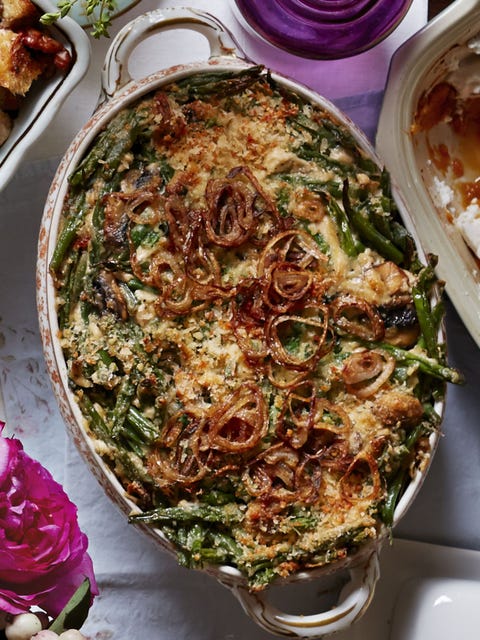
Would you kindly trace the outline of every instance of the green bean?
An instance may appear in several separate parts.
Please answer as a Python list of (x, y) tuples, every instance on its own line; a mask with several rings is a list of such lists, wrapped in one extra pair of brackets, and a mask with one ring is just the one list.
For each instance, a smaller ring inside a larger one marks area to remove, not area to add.
[(306, 114), (300, 111), (294, 116), (288, 118), (288, 122), (295, 128), (301, 131), (306, 131), (310, 134), (315, 138), (319, 138), (319, 129)]
[(229, 524), (242, 521), (243, 515), (238, 507), (222, 507), (211, 505), (199, 504), (180, 507), (159, 507), (150, 511), (130, 516), (131, 521), (137, 521), (152, 524), (175, 521), (180, 522), (192, 522), (197, 520), (201, 520), (205, 522)]
[(407, 473), (407, 469), (401, 468), (397, 473), (390, 485), (388, 489), (387, 495), (381, 509), (381, 517), (386, 526), (391, 526), (393, 523), (395, 510), (400, 493), (405, 483)]
[(119, 112), (111, 121), (108, 126), (99, 136), (96, 143), (68, 179), (72, 187), (86, 186), (91, 178), (99, 171), (101, 176), (107, 180), (114, 175), (124, 156), (131, 148), (140, 130), (141, 117), (137, 109), (126, 109)]
[(373, 225), (369, 219), (365, 216), (356, 208), (351, 205), (348, 193), (348, 181), (344, 181), (343, 196), (343, 204), (346, 215), (350, 223), (363, 241), (368, 245), (372, 247), (381, 255), (397, 264), (401, 264), (404, 260), (404, 253), (399, 249)]
[(192, 554), (200, 553), (202, 546), (204, 543), (207, 533), (204, 527), (199, 523), (195, 523), (188, 528), (186, 543), (188, 548)]
[(161, 159), (157, 161), (160, 170), (160, 174), (162, 178), (165, 186), (166, 186), (174, 175), (175, 171), (173, 167), (169, 164), (166, 158), (162, 157)]
[(79, 403), (82, 410), (89, 417), (89, 426), (92, 432), (97, 436), (107, 441), (110, 439), (110, 431), (105, 421), (100, 415), (92, 402), (86, 393), (83, 393), (79, 398)]
[(327, 155), (322, 151), (319, 144), (305, 143), (295, 149), (295, 152), (298, 157), (304, 160), (317, 162), (316, 163), (321, 167), (328, 170), (334, 170), (343, 175), (353, 175), (358, 169), (350, 162), (343, 162)]
[[(360, 155), (355, 140), (347, 130), (340, 127), (331, 120), (324, 118), (320, 124), (312, 120), (306, 115), (300, 111), (288, 120), (293, 127), (307, 132), (312, 135), (314, 142), (313, 146), (307, 143), (303, 147), (305, 151), (309, 149), (313, 158), (317, 154), (324, 156), (319, 150), (319, 146), (322, 140), (327, 140), (329, 148), (342, 147), (352, 152), (356, 159)], [(353, 160), (350, 164), (352, 171), (354, 163)], [(347, 166), (341, 163), (335, 165), (338, 166)]]
[(252, 575), (252, 585), (261, 588), (269, 584), (273, 581), (276, 576), (275, 569), (271, 564), (265, 563), (265, 565), (258, 568)]
[[(97, 266), (105, 256), (107, 252), (105, 248), (104, 237), (104, 220), (105, 216), (104, 197), (107, 193), (116, 192), (121, 181), (121, 173), (117, 173), (108, 183), (99, 187), (97, 200), (93, 209), (91, 220), (90, 251), (90, 262), (93, 267)], [(109, 262), (113, 263), (115, 261), (113, 257), (109, 255)]]
[(243, 91), (260, 79), (264, 71), (263, 65), (258, 65), (236, 72), (216, 72), (199, 74), (177, 82), (178, 90), (175, 94), (176, 99), (180, 103), (211, 95), (216, 95), (222, 97), (234, 95)]
[(369, 199), (362, 203), (363, 207), (367, 208), (367, 213), (366, 217), (378, 231), (382, 235), (403, 253), (403, 265), (415, 272), (421, 269), (423, 266), (418, 259), (415, 246), (415, 241), (402, 222), (395, 202), (392, 196), (389, 173), (384, 169), (379, 178), (383, 196), (378, 203)]
[(109, 354), (105, 349), (101, 349), (98, 351), (98, 355), (102, 363), (108, 367), (109, 366), (113, 363), (113, 360)]
[(381, 516), (384, 523), (390, 527), (393, 523), (395, 509), (401, 492), (408, 478), (408, 461), (413, 450), (420, 437), (424, 434), (425, 430), (424, 424), (420, 422), (409, 434), (405, 442), (405, 446), (407, 454), (404, 456), (403, 463), (395, 475), (388, 488), (387, 495), (381, 509)]
[(336, 198), (340, 198), (342, 194), (342, 184), (333, 180), (315, 180), (299, 174), (277, 174), (277, 177), (281, 180), (296, 186), (298, 185), (303, 186), (316, 193), (324, 195), (327, 193)]
[(58, 315), (59, 326), (62, 330), (68, 322), (70, 316), (71, 302), (71, 294), (72, 282), (74, 278), (74, 274), (78, 260), (78, 251), (73, 251), (63, 267), (62, 274), (62, 283), (59, 288), (58, 295), (59, 304)]
[(309, 514), (307, 515), (301, 515), (293, 516), (290, 521), (295, 529), (296, 530), (310, 529), (316, 525), (318, 521), (318, 519), (315, 515)]
[(89, 245), (90, 262), (92, 270), (97, 269), (103, 254), (104, 256), (105, 250), (103, 241), (104, 239), (104, 209), (101, 197), (96, 203), (93, 209), (92, 216), (91, 228), (90, 247)]
[(71, 312), (79, 301), (85, 288), (88, 262), (88, 255), (75, 247), (71, 250), (69, 259), (66, 261), (63, 270), (63, 276), (64, 280), (62, 288), (60, 290), (60, 297), (62, 298), (63, 304), (59, 312), (59, 324), (62, 329), (68, 320)]
[(85, 277), (87, 271), (88, 261), (88, 256), (86, 253), (82, 252), (79, 257), (76, 267), (74, 270), (70, 290), (70, 303), (71, 305), (78, 302), (79, 298), (84, 287)]
[[(436, 331), (438, 331), (445, 316), (445, 306), (443, 301), (440, 297), (439, 300), (435, 306), (431, 310), (433, 322), (435, 327)], [(437, 287), (439, 290), (439, 297), (442, 293), (443, 283), (437, 283)]]
[(342, 248), (348, 256), (353, 257), (357, 256), (363, 249), (363, 246), (356, 238), (347, 216), (343, 210), (334, 198), (329, 198), (327, 205), (330, 214), (336, 225), (340, 238), (340, 243)]
[(383, 197), (380, 211), (371, 206), (368, 211), (368, 217), (376, 229), (396, 246), (403, 254), (403, 264), (410, 269), (417, 269), (422, 266), (417, 259), (418, 265), (415, 266), (414, 262), (416, 257), (415, 243), (412, 237), (408, 232), (404, 225), (393, 219), (390, 210), (389, 203)]
[(439, 362), (435, 359), (417, 352), (409, 351), (388, 343), (369, 343), (364, 343), (371, 349), (378, 348), (382, 349), (392, 354), (395, 359), (399, 362), (418, 365), (419, 370), (435, 378), (456, 384), (464, 384), (464, 378), (461, 372), (454, 368), (449, 367)]
[(241, 549), (237, 542), (230, 536), (221, 532), (216, 532), (212, 534), (214, 549), (202, 548), (201, 553), (203, 558), (209, 558), (209, 554), (216, 551), (218, 552), (223, 551), (227, 558), (235, 558), (241, 555)]
[(119, 282), (119, 286), (126, 303), (128, 311), (130, 314), (134, 313), (137, 306), (137, 300), (133, 292), (125, 282)]
[(69, 218), (59, 234), (58, 238), (50, 263), (50, 271), (54, 274), (58, 271), (64, 259), (67, 252), (76, 236), (78, 231), (84, 223), (82, 216), (76, 216), (78, 217)]
[[(164, 521), (144, 519), (146, 514), (138, 514), (130, 515), (129, 523), (141, 522), (152, 524), (162, 523), (162, 531), (177, 547), (177, 557), (180, 564), (187, 567), (197, 566), (203, 562), (218, 564), (229, 562), (238, 562), (241, 556), (241, 549), (237, 542), (229, 535), (217, 530), (213, 531), (199, 521), (192, 521), (185, 517), (185, 512), (182, 508), (166, 507), (164, 511), (169, 511), (169, 517)], [(167, 525), (170, 521), (174, 523), (173, 527)], [(205, 522), (205, 518), (198, 518)], [(183, 526), (178, 524), (183, 522)]]
[(209, 488), (209, 489), (202, 498), (203, 502), (208, 505), (213, 506), (219, 506), (226, 505), (235, 501), (235, 496), (233, 490), (229, 491), (223, 491), (219, 489), (215, 488)]
[(149, 476), (144, 467), (139, 466), (138, 462), (138, 458), (136, 454), (117, 447), (114, 451), (114, 456), (116, 463), (121, 465), (125, 471), (125, 477), (128, 477), (130, 481), (137, 480), (147, 486), (152, 484), (152, 478)]
[(430, 291), (435, 278), (432, 264), (430, 264), (420, 272), (417, 282), (412, 289), (412, 296), (422, 336), (425, 343), (425, 347), (428, 354), (431, 358), (438, 357), (439, 353), (438, 340), (437, 342), (438, 327), (436, 319), (432, 312), (430, 302)]
[(111, 434), (114, 439), (122, 432), (127, 415), (131, 407), (131, 402), (136, 390), (135, 386), (129, 377), (125, 376), (122, 380), (117, 396), (115, 406), (112, 413), (111, 420), (112, 425), (111, 430)]
[(158, 434), (158, 432), (153, 422), (144, 417), (138, 409), (131, 404), (126, 415), (126, 422), (129, 426), (128, 434), (132, 436), (137, 433), (140, 442), (147, 444), (151, 443)]
[(224, 564), (228, 563), (232, 559), (230, 554), (223, 548), (202, 548), (198, 553), (199, 558), (195, 561), (198, 565), (201, 559), (202, 562), (210, 564)]
[(134, 434), (129, 433), (128, 436), (123, 435), (117, 439), (122, 441), (119, 445), (118, 451), (122, 450), (128, 451), (140, 458), (144, 455), (144, 444), (138, 436)]
[(141, 245), (152, 247), (157, 243), (160, 237), (160, 233), (152, 228), (150, 225), (141, 224), (137, 224), (130, 229), (130, 239), (135, 247), (137, 248)]
[(135, 277), (132, 277), (125, 283), (131, 291), (140, 290), (158, 294), (158, 292), (155, 288), (145, 284), (142, 281)]

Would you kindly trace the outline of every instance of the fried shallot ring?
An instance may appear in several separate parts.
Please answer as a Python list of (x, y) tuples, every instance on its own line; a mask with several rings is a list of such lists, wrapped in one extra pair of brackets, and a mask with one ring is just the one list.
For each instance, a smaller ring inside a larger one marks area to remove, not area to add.
[[(265, 328), (267, 343), (270, 355), (275, 362), (289, 369), (300, 371), (311, 370), (325, 352), (324, 345), (328, 327), (328, 307), (320, 305), (316, 308), (319, 313), (314, 316), (308, 316), (283, 314), (278, 316), (271, 316), (268, 320)], [(287, 350), (282, 341), (279, 331), (282, 325), (290, 325), (291, 327), (296, 324), (312, 333), (302, 343), (306, 356), (297, 356)]]
[(257, 274), (260, 278), (274, 263), (283, 263), (288, 262), (296, 265), (304, 270), (308, 269), (314, 272), (322, 272), (324, 267), (328, 262), (328, 258), (322, 251), (312, 236), (305, 231), (297, 229), (290, 229), (281, 232), (271, 239), (263, 250), (258, 262), (257, 269)]
[(342, 370), (342, 377), (345, 383), (346, 389), (351, 393), (362, 399), (371, 397), (386, 383), (392, 374), (395, 368), (395, 359), (385, 351), (380, 349), (373, 350), (365, 350), (353, 352), (347, 359)]
[(367, 452), (363, 451), (357, 454), (340, 480), (340, 490), (343, 498), (350, 503), (364, 500), (370, 502), (379, 497), (382, 489), (380, 474), (377, 462), (373, 456)]
[(185, 486), (193, 485), (204, 477), (207, 472), (205, 461), (206, 456), (199, 450), (200, 435), (203, 429), (204, 419), (189, 412), (181, 411), (170, 417), (161, 438), (152, 449), (147, 460), (147, 470), (158, 486), (166, 489), (177, 484)]
[(260, 441), (266, 434), (268, 427), (268, 420), (267, 409), (261, 389), (254, 382), (247, 382), (232, 393), (219, 405), (215, 406), (207, 418), (207, 425), (202, 442), (202, 449), (210, 448), (225, 452), (244, 452), (250, 450), (258, 445)]
[(380, 314), (374, 307), (365, 300), (349, 295), (341, 295), (331, 303), (332, 315), (334, 323), (341, 332), (349, 335), (353, 335), (365, 340), (378, 341), (384, 337), (385, 331), (385, 326)]

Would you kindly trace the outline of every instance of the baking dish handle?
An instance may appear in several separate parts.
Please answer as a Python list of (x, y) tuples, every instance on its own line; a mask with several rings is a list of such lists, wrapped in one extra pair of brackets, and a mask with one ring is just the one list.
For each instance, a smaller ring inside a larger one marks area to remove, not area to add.
[(148, 12), (139, 16), (124, 26), (115, 37), (107, 52), (101, 76), (102, 90), (100, 104), (110, 99), (133, 80), (128, 69), (128, 61), (135, 47), (146, 37), (160, 31), (178, 28), (187, 28), (200, 33), (207, 39), (210, 49), (209, 59), (219, 57), (246, 58), (231, 34), (224, 25), (213, 16), (206, 12), (196, 10), (192, 8), (163, 8)]
[(374, 551), (361, 565), (349, 567), (349, 581), (340, 592), (338, 603), (332, 608), (322, 613), (310, 615), (295, 615), (282, 612), (268, 602), (265, 592), (250, 592), (245, 585), (233, 582), (228, 586), (237, 598), (248, 615), (259, 625), (271, 633), (282, 636), (305, 638), (318, 638), (347, 628), (361, 616), (371, 601), (379, 575), (378, 552)]

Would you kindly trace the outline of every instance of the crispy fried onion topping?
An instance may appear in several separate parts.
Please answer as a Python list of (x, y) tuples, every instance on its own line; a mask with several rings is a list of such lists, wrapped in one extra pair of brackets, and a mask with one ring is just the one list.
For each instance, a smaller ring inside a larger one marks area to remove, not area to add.
[(337, 328), (341, 333), (358, 337), (365, 340), (378, 341), (382, 339), (385, 333), (384, 323), (378, 310), (366, 301), (351, 295), (341, 295), (333, 301), (331, 306), (332, 310), (333, 320)]
[(237, 288), (236, 296), (232, 301), (232, 327), (240, 348), (251, 365), (264, 367), (272, 384), (281, 388), (288, 388), (307, 376), (331, 347), (329, 324), (329, 311), (326, 305), (321, 303), (323, 294), (331, 284), (331, 279), (326, 274), (327, 257), (322, 253), (314, 239), (307, 233), (301, 230), (288, 230), (279, 233), (267, 243), (260, 256), (257, 267), (257, 275), (242, 282)]
[(330, 434), (333, 438), (337, 436), (346, 437), (352, 432), (352, 425), (349, 417), (345, 410), (323, 398), (316, 397), (316, 388), (310, 381), (306, 381), (295, 386), (288, 392), (277, 422), (276, 433), (278, 437), (291, 445), (295, 450), (305, 446), (310, 455), (316, 455), (324, 445), (326, 436)]
[(276, 433), (280, 441), (250, 461), (242, 477), (246, 489), (252, 499), (259, 501), (270, 508), (273, 503), (280, 509), (291, 503), (302, 504), (314, 503), (324, 489), (324, 483), (330, 483), (333, 477), (340, 488), (339, 499), (343, 499), (350, 503), (370, 500), (378, 497), (382, 489), (378, 467), (371, 448), (355, 450), (354, 428), (347, 414), (341, 407), (315, 395), (315, 388), (309, 383), (302, 383), (288, 392), (277, 422)]
[(204, 422), (203, 418), (186, 411), (180, 411), (171, 417), (165, 427), (162, 437), (153, 448), (147, 460), (147, 471), (160, 487), (165, 488), (175, 485), (192, 486), (206, 475), (207, 469), (206, 463), (207, 455), (199, 449), (199, 436), (202, 432)]
[[(279, 214), (275, 204), (265, 192), (249, 168), (242, 166), (234, 169), (223, 178), (213, 178), (207, 183), (204, 197), (205, 207), (195, 210), (189, 208), (187, 200), (182, 193), (181, 184), (161, 195), (150, 186), (141, 193), (121, 195), (115, 200), (112, 196), (108, 218), (115, 221), (118, 235), (119, 220), (130, 220), (130, 224), (139, 223), (139, 209), (147, 207), (160, 209), (168, 225), (168, 232), (159, 238), (149, 255), (145, 255), (145, 247), (137, 248), (130, 238), (130, 260), (134, 274), (143, 283), (156, 289), (160, 294), (155, 308), (159, 316), (182, 315), (192, 310), (196, 310), (216, 299), (233, 297), (244, 279), (232, 280), (230, 275), (222, 277), (221, 264), (224, 258), (223, 250), (243, 246), (262, 247), (284, 230), (287, 223)], [(310, 287), (310, 280), (300, 273), (288, 274), (289, 266), (273, 275), (273, 291), (291, 298), (297, 296)], [(142, 224), (150, 225), (153, 231), (158, 229), (158, 219), (142, 220)], [(301, 281), (300, 290), (297, 281)]]
[(248, 167), (241, 166), (234, 169), (224, 178), (211, 179), (207, 184), (205, 193), (206, 207), (204, 214), (205, 233), (209, 242), (222, 247), (238, 247), (250, 240), (261, 245), (266, 243), (262, 238), (262, 227), (266, 227), (268, 232), (272, 227), (281, 228), (283, 224), (276, 207)]
[[(351, 295), (341, 295), (330, 301), (327, 294), (334, 278), (328, 270), (328, 259), (312, 236), (302, 229), (290, 229), (249, 168), (242, 166), (231, 171), (226, 177), (209, 179), (205, 192), (205, 208), (196, 210), (190, 209), (179, 185), (173, 190), (160, 194), (158, 175), (143, 189), (134, 189), (126, 194), (110, 194), (106, 200), (104, 232), (111, 244), (119, 244), (127, 229), (132, 270), (137, 280), (159, 292), (154, 304), (157, 315), (174, 317), (203, 309), (214, 300), (230, 300), (231, 326), (239, 347), (250, 365), (263, 371), (275, 387), (288, 390), (303, 382), (335, 344), (335, 332), (377, 342), (385, 336), (385, 326), (379, 311), (366, 301)], [(378, 354), (352, 356), (342, 373), (347, 389), (359, 397), (368, 397), (384, 384), (392, 372), (392, 359)], [(256, 273), (240, 276), (221, 274), (224, 248), (237, 248), (247, 243), (259, 252)], [(148, 226), (160, 236), (152, 245), (151, 254), (142, 243), (135, 242), (132, 231), (135, 225)], [(169, 232), (161, 236), (159, 220), (166, 220)]]
[(268, 447), (265, 442), (269, 423), (267, 408), (261, 389), (254, 383), (250, 382), (235, 390), (226, 399), (200, 415), (183, 409), (169, 419), (160, 438), (152, 448), (148, 458), (148, 472), (158, 486), (168, 493), (179, 487), (186, 491), (195, 492), (206, 476), (218, 477), (227, 472), (239, 475), (250, 499), (280, 510), (293, 503), (308, 505), (317, 501), (327, 476), (335, 478), (340, 488), (340, 498), (350, 502), (375, 498), (381, 492), (381, 483), (374, 452), (369, 449), (357, 449), (354, 427), (346, 411), (341, 407), (317, 395), (318, 390), (311, 381), (298, 384), (287, 392), (275, 426), (276, 443)]
[(302, 230), (296, 229), (290, 229), (279, 233), (268, 242), (263, 251), (258, 262), (257, 273), (260, 278), (263, 275), (274, 265), (281, 263), (287, 263), (298, 266), (302, 270), (307, 270), (311, 272), (321, 272), (328, 262), (328, 259), (310, 234)]
[(375, 499), (380, 495), (382, 488), (381, 480), (377, 462), (371, 453), (367, 452), (360, 452), (354, 459), (349, 466), (346, 472), (342, 477), (340, 481), (341, 492), (343, 497), (347, 502), (366, 501), (370, 501)]
[(279, 503), (283, 506), (294, 502), (304, 504), (314, 503), (320, 491), (321, 479), (321, 467), (317, 462), (301, 456), (297, 451), (282, 443), (278, 443), (259, 455), (248, 467), (243, 476), (243, 481), (248, 492), (252, 497)]
[(267, 409), (262, 392), (256, 384), (250, 382), (235, 390), (222, 402), (215, 405), (200, 416), (185, 410), (177, 413), (168, 420), (161, 437), (154, 445), (148, 459), (148, 471), (157, 484), (163, 488), (179, 485), (186, 487), (193, 486), (206, 476), (207, 471), (217, 475), (225, 472), (227, 466), (231, 470), (229, 455), (255, 452), (261, 440), (266, 434), (268, 427)]
[(299, 371), (310, 371), (325, 352), (325, 341), (328, 325), (328, 311), (326, 307), (318, 306), (315, 310), (315, 315), (310, 316), (293, 314), (287, 314), (269, 317), (265, 328), (267, 344), (272, 361), (288, 369), (293, 369)]
[(342, 376), (347, 390), (353, 394), (360, 398), (367, 398), (375, 394), (389, 379), (395, 368), (395, 359), (388, 353), (380, 349), (368, 350), (366, 349), (352, 353), (346, 360), (342, 372)]
[(244, 452), (256, 447), (266, 434), (268, 426), (267, 411), (262, 391), (256, 384), (248, 382), (235, 391), (209, 414), (207, 420), (207, 425), (201, 448), (213, 449), (225, 452)]

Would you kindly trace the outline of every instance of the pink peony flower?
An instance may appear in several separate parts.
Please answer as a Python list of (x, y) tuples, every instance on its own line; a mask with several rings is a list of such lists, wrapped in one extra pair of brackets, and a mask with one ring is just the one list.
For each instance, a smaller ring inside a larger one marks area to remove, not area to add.
[(15, 614), (24, 612), (36, 605), (53, 617), (59, 613), (86, 577), (90, 579), (92, 596), (98, 594), (91, 560), (87, 553), (88, 539), (79, 528), (76, 507), (70, 500), (62, 488), (45, 468), (26, 454), (19, 439), (2, 437), (4, 423), (0, 421), (0, 610)]

